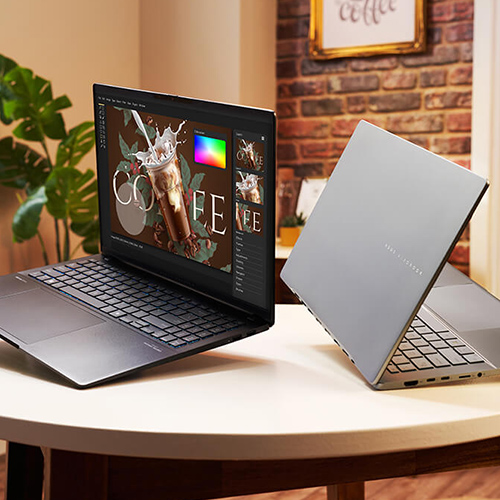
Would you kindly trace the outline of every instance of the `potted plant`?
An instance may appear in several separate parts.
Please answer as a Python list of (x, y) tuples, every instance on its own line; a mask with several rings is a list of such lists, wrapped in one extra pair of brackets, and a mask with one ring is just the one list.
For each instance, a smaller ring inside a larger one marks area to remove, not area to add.
[[(50, 82), (34, 74), (32, 70), (20, 66), (14, 61), (0, 54), (0, 120), (7, 125), (14, 124), (12, 135), (0, 138), (0, 185), (16, 189), (19, 207), (13, 218), (12, 229), (14, 242), (21, 242), (37, 236), (40, 243), (45, 263), (49, 264), (49, 257), (43, 236), (38, 229), (43, 209), (53, 218), (57, 261), (68, 260), (81, 245), (88, 254), (98, 252), (98, 213), (97, 182), (93, 170), (80, 171), (77, 167), (81, 160), (94, 146), (93, 122), (84, 122), (67, 131), (61, 111), (72, 104), (65, 94), (54, 99)], [(81, 237), (80, 243), (72, 250), (70, 240), (70, 231)], [(57, 141), (57, 152), (54, 159), (49, 153), (51, 141)], [(34, 149), (25, 142), (39, 144)]]
[(303, 213), (286, 216), (282, 219), (280, 227), (280, 232), (281, 244), (284, 246), (294, 246), (306, 221)]

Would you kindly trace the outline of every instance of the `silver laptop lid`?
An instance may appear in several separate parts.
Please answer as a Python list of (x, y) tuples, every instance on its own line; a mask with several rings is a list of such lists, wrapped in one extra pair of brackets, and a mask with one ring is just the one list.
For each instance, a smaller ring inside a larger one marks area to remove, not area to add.
[(378, 381), (387, 363), (436, 278), (488, 185), (485, 179), (457, 165), (377, 127), (362, 121), (357, 127), (281, 273), (282, 279), (303, 301), (348, 354), (367, 380), (373, 384)]

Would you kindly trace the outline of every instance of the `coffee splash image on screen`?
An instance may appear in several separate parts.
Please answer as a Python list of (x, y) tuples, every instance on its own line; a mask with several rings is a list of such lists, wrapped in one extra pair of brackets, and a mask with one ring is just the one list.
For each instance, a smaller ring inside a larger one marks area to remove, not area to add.
[[(222, 188), (221, 180), (213, 180), (216, 171), (201, 164), (189, 165), (185, 156), (192, 157), (192, 136), (195, 125), (184, 120), (174, 129), (170, 123), (158, 124), (152, 116), (145, 117), (143, 122), (140, 115), (134, 110), (115, 108), (112, 113), (120, 112), (125, 128), (131, 120), (137, 127), (135, 133), (141, 137), (138, 142), (129, 147), (132, 137), (128, 131), (128, 142), (119, 134), (119, 147), (124, 158), (119, 163), (111, 178), (118, 218), (114, 223), (115, 231), (136, 237), (141, 242), (148, 243), (168, 251), (227, 272), (231, 272), (231, 234), (228, 235), (226, 197), (230, 184), (219, 194), (212, 191), (215, 185)], [(118, 115), (114, 115), (115, 127), (120, 123)], [(115, 161), (120, 159), (114, 154)]]
[(148, 151), (135, 153), (136, 158), (145, 166), (166, 225), (171, 240), (179, 242), (183, 241), (191, 235), (192, 231), (185, 202), (184, 191), (176, 151), (177, 145), (182, 142), (176, 139), (186, 121), (181, 122), (176, 132), (173, 132), (170, 126), (164, 130), (162, 136), (156, 128), (155, 142), (153, 146), (138, 112), (132, 109), (132, 114), (138, 126), (148, 143)]

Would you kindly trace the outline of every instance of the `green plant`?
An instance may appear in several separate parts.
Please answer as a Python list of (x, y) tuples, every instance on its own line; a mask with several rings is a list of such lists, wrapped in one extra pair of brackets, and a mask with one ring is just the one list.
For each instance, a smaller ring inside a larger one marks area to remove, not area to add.
[[(0, 54), (0, 120), (7, 125), (16, 125), (11, 135), (0, 139), (0, 184), (18, 190), (17, 195), (20, 205), (14, 216), (12, 224), (13, 240), (18, 243), (38, 236), (46, 265), (49, 260), (44, 240), (39, 230), (40, 217), (44, 207), (54, 220), (57, 261), (68, 260), (81, 244), (87, 253), (98, 252), (98, 216), (97, 183), (94, 172), (90, 170), (83, 172), (76, 168), (80, 161), (94, 146), (93, 122), (84, 122), (67, 131), (60, 111), (72, 105), (66, 94), (54, 99), (50, 82), (34, 74), (32, 70), (20, 66), (14, 61)], [(83, 238), (76, 248), (70, 249), (70, 231)], [(54, 162), (49, 153), (49, 140), (58, 141), (56, 157)], [(40, 152), (15, 139), (38, 143)]]
[(282, 220), (281, 223), (281, 227), (296, 227), (305, 225), (306, 219), (303, 213), (302, 212), (297, 214), (285, 216)]

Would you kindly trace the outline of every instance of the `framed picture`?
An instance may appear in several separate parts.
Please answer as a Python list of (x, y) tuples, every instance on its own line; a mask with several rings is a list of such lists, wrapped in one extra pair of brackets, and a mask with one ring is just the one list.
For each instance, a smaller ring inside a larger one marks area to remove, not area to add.
[(360, 57), (384, 54), (395, 54), (421, 52), (425, 50), (426, 20), (426, 0), (311, 0), (311, 8), (309, 40), (309, 53), (313, 59), (327, 59), (345, 57)]

